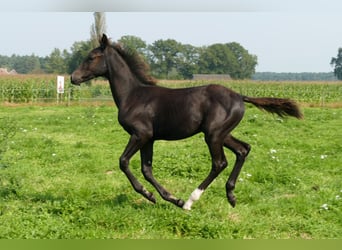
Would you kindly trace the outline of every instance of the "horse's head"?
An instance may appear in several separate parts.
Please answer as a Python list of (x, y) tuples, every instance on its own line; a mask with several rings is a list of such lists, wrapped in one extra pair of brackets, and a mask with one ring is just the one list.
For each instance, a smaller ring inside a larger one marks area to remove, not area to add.
[(80, 65), (71, 75), (71, 83), (74, 84), (79, 85), (83, 82), (90, 80), (96, 77), (102, 76), (106, 76), (108, 71), (108, 70), (105, 58), (105, 51), (107, 47), (108, 47), (110, 43), (106, 35), (104, 33), (100, 42), (100, 46), (97, 48), (93, 49), (85, 59)]

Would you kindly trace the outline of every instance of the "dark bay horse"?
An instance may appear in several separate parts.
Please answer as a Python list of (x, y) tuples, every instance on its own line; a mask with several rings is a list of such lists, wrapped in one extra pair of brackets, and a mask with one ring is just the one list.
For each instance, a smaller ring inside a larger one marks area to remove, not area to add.
[[(155, 80), (148, 73), (148, 67), (136, 53), (129, 53), (117, 45), (112, 45), (104, 34), (97, 49), (92, 50), (80, 66), (71, 74), (71, 83), (78, 85), (85, 81), (101, 76), (108, 79), (114, 100), (118, 108), (118, 119), (123, 128), (130, 134), (130, 139), (119, 161), (120, 168), (126, 175), (134, 189), (152, 202), (156, 202), (154, 195), (145, 189), (132, 173), (129, 168), (129, 161), (134, 154), (140, 151), (142, 172), (146, 180), (154, 186), (162, 198), (189, 211), (194, 201), (198, 200), (203, 192), (210, 184), (227, 166), (227, 162), (224, 152), (223, 147), (230, 149), (237, 157), (232, 171), (226, 183), (226, 195), (229, 202), (234, 208), (236, 201), (233, 191), (243, 164), (251, 148), (249, 144), (235, 138), (231, 134), (232, 130), (239, 124), (244, 114), (244, 102), (253, 103), (256, 107), (281, 116), (292, 116), (300, 119), (302, 115), (296, 103), (289, 99), (271, 98), (254, 98), (241, 95), (229, 89), (219, 85), (210, 85), (180, 89), (171, 89), (157, 86)], [(212, 160), (212, 166), (208, 175), (204, 180), (191, 194), (186, 202), (170, 194), (154, 177), (152, 172), (153, 145), (155, 140), (178, 140), (188, 137), (203, 131)]]

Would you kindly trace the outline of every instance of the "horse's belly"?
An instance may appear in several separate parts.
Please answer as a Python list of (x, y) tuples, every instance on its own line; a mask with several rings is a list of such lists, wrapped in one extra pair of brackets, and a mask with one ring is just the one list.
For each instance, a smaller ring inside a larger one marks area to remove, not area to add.
[(159, 140), (157, 139), (164, 140), (177, 140), (186, 138), (191, 136), (199, 132), (200, 132), (200, 127), (198, 123), (192, 124), (181, 122), (177, 124), (172, 124), (172, 122), (169, 122), (171, 123), (163, 126), (158, 126), (158, 125), (154, 127), (154, 133), (153, 135), (154, 139)]

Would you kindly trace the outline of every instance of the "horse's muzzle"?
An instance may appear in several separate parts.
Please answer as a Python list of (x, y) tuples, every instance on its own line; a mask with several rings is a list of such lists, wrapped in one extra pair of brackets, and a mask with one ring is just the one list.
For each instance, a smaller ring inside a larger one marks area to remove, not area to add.
[(76, 73), (75, 75), (75, 72), (73, 72), (70, 77), (70, 79), (71, 83), (75, 85), (79, 85), (84, 81), (82, 77), (78, 77)]

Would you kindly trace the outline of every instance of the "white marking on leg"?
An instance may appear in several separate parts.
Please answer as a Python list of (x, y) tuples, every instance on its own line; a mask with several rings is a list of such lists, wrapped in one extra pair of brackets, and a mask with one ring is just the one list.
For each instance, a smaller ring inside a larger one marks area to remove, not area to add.
[(199, 200), (200, 197), (204, 191), (204, 190), (197, 188), (191, 193), (191, 194), (189, 198), (183, 206), (183, 209), (187, 210), (191, 210), (191, 205), (192, 207), (193, 202)]

